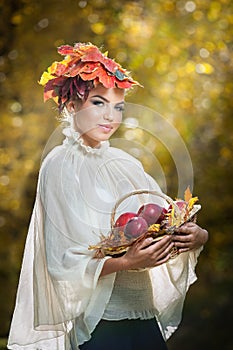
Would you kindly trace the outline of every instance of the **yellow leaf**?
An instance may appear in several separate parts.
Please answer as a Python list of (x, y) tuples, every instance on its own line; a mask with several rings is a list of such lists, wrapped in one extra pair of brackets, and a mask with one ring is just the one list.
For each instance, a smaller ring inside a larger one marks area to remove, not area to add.
[(45, 71), (42, 75), (40, 79), (39, 84), (45, 86), (48, 81), (54, 78), (54, 76), (50, 74), (51, 73)]
[(173, 226), (177, 224), (176, 223), (175, 210), (173, 206), (169, 214), (168, 219), (169, 226)]
[(149, 226), (148, 231), (159, 232), (160, 228), (160, 224), (153, 224)]
[(198, 201), (198, 197), (192, 197), (188, 202), (188, 211), (189, 211), (193, 208), (194, 204)]

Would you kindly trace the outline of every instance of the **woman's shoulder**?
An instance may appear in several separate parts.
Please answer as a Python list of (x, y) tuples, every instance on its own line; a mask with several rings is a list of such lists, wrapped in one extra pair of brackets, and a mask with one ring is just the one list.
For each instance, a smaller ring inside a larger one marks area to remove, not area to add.
[(141, 165), (141, 162), (136, 158), (127, 152), (121, 149), (114, 147), (110, 146), (112, 147), (109, 147), (109, 151), (114, 158), (118, 158), (124, 160), (128, 160), (138, 165)]
[(64, 148), (61, 144), (60, 146), (57, 146), (50, 151), (42, 161), (40, 169), (40, 175), (43, 176), (44, 176), (49, 173), (56, 173), (58, 170), (62, 165), (65, 159), (66, 155), (66, 153)]

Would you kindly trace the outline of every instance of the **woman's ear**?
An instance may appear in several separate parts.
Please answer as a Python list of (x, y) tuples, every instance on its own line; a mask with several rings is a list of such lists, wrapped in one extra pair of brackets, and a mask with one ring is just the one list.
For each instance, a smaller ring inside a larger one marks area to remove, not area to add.
[(66, 107), (69, 113), (73, 113), (77, 111), (77, 101), (71, 100), (67, 102)]
[(66, 107), (69, 113), (74, 113), (75, 112), (75, 108), (74, 103), (73, 101), (69, 101), (68, 103), (67, 101)]

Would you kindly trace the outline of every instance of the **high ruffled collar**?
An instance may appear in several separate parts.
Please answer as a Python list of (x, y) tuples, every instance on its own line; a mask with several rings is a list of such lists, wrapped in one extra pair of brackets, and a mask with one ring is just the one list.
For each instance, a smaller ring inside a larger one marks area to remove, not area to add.
[(109, 142), (107, 141), (102, 141), (99, 146), (100, 147), (94, 148), (93, 148), (84, 144), (84, 140), (82, 138), (80, 133), (75, 130), (71, 127), (65, 127), (62, 132), (66, 137), (63, 143), (63, 144), (76, 145), (85, 153), (97, 154), (102, 154), (109, 146)]

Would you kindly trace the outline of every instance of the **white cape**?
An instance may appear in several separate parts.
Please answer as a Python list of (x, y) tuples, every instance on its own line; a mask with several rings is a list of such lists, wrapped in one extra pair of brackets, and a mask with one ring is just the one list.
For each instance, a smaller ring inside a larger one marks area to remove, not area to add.
[[(36, 199), (27, 237), (16, 302), (9, 337), (8, 348), (16, 350), (70, 350), (69, 335), (75, 318), (80, 331), (79, 345), (87, 340), (102, 316), (106, 305), (111, 295), (116, 273), (99, 278), (105, 259), (93, 259), (94, 251), (88, 249), (89, 245), (98, 244), (101, 234), (107, 234), (110, 230), (110, 221), (111, 211), (116, 201), (122, 196), (136, 189), (160, 190), (157, 184), (144, 170), (140, 162), (123, 151), (109, 146), (109, 142), (103, 142), (98, 150), (84, 146), (77, 133), (68, 128), (65, 132), (67, 137), (63, 145), (55, 147), (45, 159), (40, 170)], [(157, 319), (166, 340), (173, 333), (180, 323), (184, 299), (190, 284), (196, 280), (195, 267), (200, 250), (183, 254), (161, 266), (150, 269), (154, 298), (154, 303), (157, 310)], [(147, 195), (131, 196), (119, 206), (115, 217), (126, 211), (136, 211), (143, 202), (156, 199)]]

